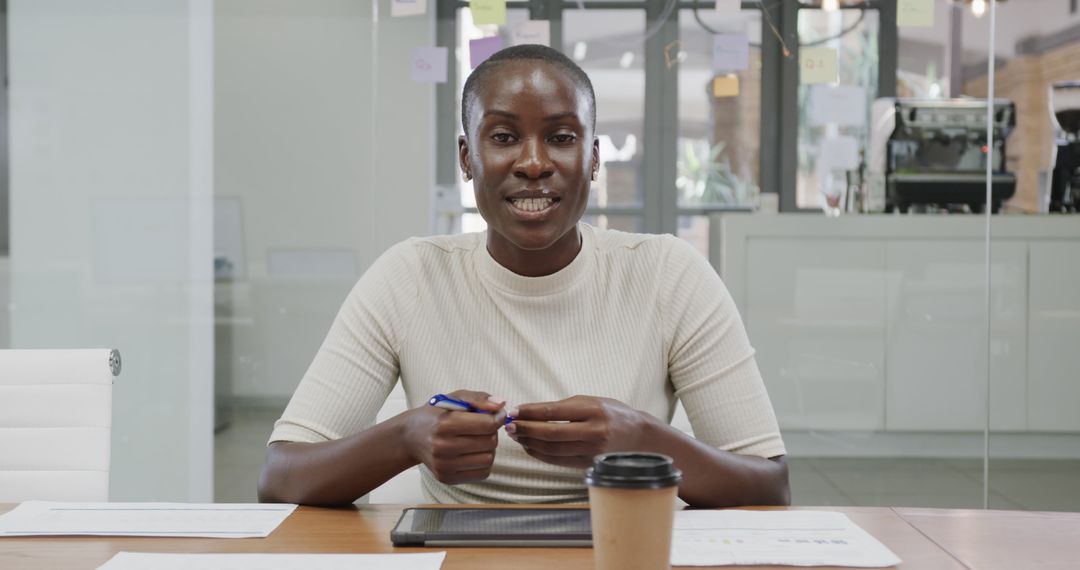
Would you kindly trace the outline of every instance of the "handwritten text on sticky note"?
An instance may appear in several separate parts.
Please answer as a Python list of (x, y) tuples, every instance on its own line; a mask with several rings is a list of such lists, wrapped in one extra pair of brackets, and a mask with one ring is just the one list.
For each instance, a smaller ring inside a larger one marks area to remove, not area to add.
[(898, 0), (897, 7), (897, 25), (901, 27), (934, 27), (935, 4), (935, 0)]
[(800, 83), (805, 84), (836, 83), (838, 79), (838, 54), (836, 49), (825, 47), (802, 47), (800, 51)]
[(506, 25), (506, 0), (471, 0), (469, 5), (471, 12), (474, 25), (483, 25), (487, 24)]
[(533, 44), (537, 44), (546, 46), (550, 46), (550, 22), (546, 20), (528, 20), (514, 25), (511, 29), (512, 45)]
[(411, 74), (413, 81), (421, 82), (442, 83), (447, 82), (448, 60), (448, 47), (418, 47), (414, 48)]

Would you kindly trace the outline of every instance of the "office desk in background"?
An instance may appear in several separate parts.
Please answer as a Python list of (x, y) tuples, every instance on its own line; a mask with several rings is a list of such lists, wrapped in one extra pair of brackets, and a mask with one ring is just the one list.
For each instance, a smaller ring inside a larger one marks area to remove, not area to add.
[[(388, 535), (404, 507), (391, 505), (372, 505), (337, 509), (299, 508), (267, 539), (65, 537), (0, 538), (0, 568), (25, 570), (54, 569), (72, 570), (97, 568), (119, 551), (189, 553), (371, 553), (448, 551), (443, 570), (489, 569), (542, 570), (592, 569), (592, 550), (587, 548), (393, 548)], [(837, 511), (845, 514), (904, 560), (900, 568), (924, 570), (978, 568), (1026, 569), (1031, 568), (1080, 568), (1080, 513), (1061, 513), (860, 507), (814, 507), (804, 509)], [(15, 507), (11, 504), (0, 504), (0, 515)], [(758, 569), (791, 567), (753, 566)]]

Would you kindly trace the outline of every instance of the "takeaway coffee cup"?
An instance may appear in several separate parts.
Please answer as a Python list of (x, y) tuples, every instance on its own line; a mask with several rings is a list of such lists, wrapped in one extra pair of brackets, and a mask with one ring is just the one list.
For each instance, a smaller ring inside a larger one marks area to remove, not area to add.
[(682, 479), (681, 472), (675, 468), (671, 458), (660, 454), (632, 452), (621, 452), (598, 455), (587, 473), (595, 566), (597, 570), (646, 570), (669, 569), (672, 529), (678, 486)]

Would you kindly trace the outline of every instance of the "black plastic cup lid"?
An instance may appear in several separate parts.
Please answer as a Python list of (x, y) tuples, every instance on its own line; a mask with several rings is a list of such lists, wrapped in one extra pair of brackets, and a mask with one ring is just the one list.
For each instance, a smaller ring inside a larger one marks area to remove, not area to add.
[(595, 458), (593, 466), (587, 471), (585, 480), (588, 485), (596, 487), (639, 489), (657, 489), (680, 485), (682, 478), (681, 472), (675, 468), (671, 458), (661, 454), (637, 452), (617, 452), (599, 455)]

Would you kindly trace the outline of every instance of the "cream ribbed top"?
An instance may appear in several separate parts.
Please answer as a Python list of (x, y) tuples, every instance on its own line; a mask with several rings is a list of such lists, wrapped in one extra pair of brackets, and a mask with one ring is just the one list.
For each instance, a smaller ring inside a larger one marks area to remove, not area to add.
[[(346, 299), (323, 344), (275, 428), (270, 441), (317, 442), (345, 437), (370, 427), (400, 374), (409, 407), (423, 405), (432, 394), (464, 389), (484, 391), (507, 399), (510, 405), (557, 400), (580, 394), (610, 397), (670, 422), (677, 398), (683, 402), (696, 438), (724, 451), (768, 457), (785, 454), (777, 423), (742, 323), (732, 299), (710, 264), (687, 243), (670, 235), (645, 235), (603, 230), (582, 224), (582, 249), (570, 265), (550, 276), (522, 277), (501, 266), (487, 253), (485, 233), (409, 239), (392, 247), (371, 266)], [(451, 486), (439, 482), (422, 466), (423, 489), (433, 501), (452, 503), (585, 501), (584, 470), (548, 465), (530, 457), (502, 432), (491, 477), (480, 483)]]

